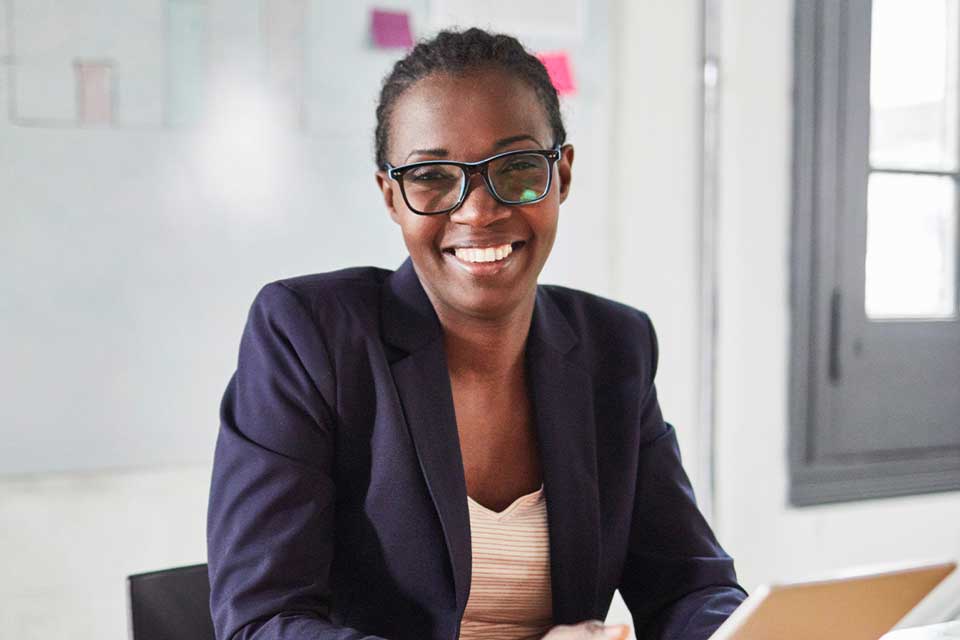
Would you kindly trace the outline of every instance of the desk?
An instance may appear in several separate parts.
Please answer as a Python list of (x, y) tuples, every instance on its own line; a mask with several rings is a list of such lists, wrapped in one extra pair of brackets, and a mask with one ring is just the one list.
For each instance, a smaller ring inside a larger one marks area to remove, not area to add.
[(880, 640), (951, 640), (956, 639), (960, 640), (960, 621), (955, 621), (946, 623), (921, 627), (897, 630), (884, 635)]

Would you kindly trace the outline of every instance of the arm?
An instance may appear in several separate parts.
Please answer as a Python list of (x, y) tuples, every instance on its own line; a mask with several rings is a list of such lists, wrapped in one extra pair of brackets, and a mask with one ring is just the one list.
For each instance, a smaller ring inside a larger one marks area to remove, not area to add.
[(649, 386), (641, 410), (643, 443), (639, 451), (637, 483), (627, 558), (618, 588), (633, 617), (638, 638), (673, 640), (698, 640), (708, 638), (746, 597), (746, 593), (737, 582), (732, 559), (723, 550), (697, 507), (691, 485), (681, 463), (680, 453), (673, 427), (663, 420), (653, 381), (657, 366), (658, 348), (653, 326), (646, 317), (652, 350), (652, 366)]
[(207, 541), (211, 611), (218, 640), (377, 640), (356, 630), (334, 625), (329, 618), (331, 594), (328, 580), (333, 557), (335, 488), (332, 480), (334, 435), (332, 414), (322, 392), (333, 395), (332, 371), (320, 336), (296, 294), (281, 284), (271, 283), (259, 292), (250, 311), (241, 341), (237, 370), (228, 383), (220, 409), (220, 427), (215, 450), (207, 520)]

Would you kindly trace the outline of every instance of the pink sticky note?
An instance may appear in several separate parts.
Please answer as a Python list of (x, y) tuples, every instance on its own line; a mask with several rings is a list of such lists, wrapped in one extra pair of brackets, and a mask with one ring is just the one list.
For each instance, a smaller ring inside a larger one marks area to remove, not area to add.
[(113, 122), (113, 65), (110, 61), (82, 60), (76, 60), (74, 64), (77, 86), (77, 112), (78, 120), (84, 124), (104, 125)]
[(411, 47), (413, 43), (408, 12), (392, 11), (373, 8), (371, 18), (372, 38), (374, 45), (380, 48)]
[(559, 94), (564, 95), (576, 93), (576, 87), (574, 81), (570, 60), (566, 52), (561, 51), (559, 52), (542, 52), (536, 54), (539, 60), (543, 63), (547, 70), (553, 84)]

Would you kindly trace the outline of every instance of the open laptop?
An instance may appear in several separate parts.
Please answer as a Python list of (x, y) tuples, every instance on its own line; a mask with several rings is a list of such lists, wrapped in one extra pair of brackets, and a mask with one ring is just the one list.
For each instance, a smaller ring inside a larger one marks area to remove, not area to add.
[(762, 586), (749, 596), (712, 636), (709, 640), (876, 640), (888, 631), (956, 568), (956, 561), (937, 564), (910, 567), (878, 573), (851, 575), (816, 581)]

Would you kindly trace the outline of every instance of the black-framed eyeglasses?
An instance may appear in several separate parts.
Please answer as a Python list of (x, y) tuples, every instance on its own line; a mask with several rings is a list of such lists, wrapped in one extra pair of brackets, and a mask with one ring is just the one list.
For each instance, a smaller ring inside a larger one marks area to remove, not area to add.
[(473, 174), (480, 173), (490, 194), (499, 202), (506, 205), (523, 205), (538, 202), (547, 196), (552, 182), (553, 165), (560, 157), (560, 145), (550, 149), (531, 149), (507, 151), (476, 162), (462, 162), (443, 160), (422, 161), (395, 167), (386, 162), (383, 167), (389, 177), (399, 183), (401, 193), (408, 208), (416, 214), (425, 215), (435, 215), (451, 212), (461, 205), (465, 199), (469, 182)]

